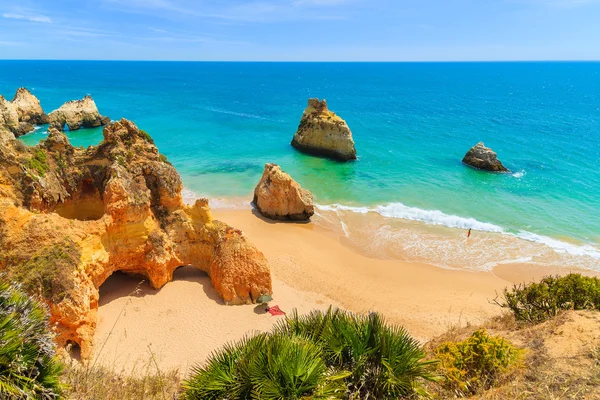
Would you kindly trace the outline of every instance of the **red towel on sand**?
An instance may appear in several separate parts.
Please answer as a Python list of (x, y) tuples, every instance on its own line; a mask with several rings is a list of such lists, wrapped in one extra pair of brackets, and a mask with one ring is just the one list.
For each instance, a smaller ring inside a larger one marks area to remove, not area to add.
[(274, 307), (269, 307), (269, 308), (268, 312), (273, 316), (281, 315), (285, 315), (286, 313), (281, 310), (278, 306), (272, 306)]

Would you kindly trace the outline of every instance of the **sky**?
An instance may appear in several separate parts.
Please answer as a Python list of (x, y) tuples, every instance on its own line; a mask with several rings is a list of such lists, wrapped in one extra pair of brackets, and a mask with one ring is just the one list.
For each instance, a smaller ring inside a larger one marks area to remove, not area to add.
[(600, 60), (600, 0), (214, 0), (0, 0), (0, 59), (173, 60), (248, 61), (487, 61), (510, 60)]

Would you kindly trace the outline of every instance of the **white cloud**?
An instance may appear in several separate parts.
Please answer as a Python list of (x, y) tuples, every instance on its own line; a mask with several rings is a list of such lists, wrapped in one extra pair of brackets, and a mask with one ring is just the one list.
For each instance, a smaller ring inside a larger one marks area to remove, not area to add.
[(2, 14), (2, 18), (11, 19), (24, 20), (32, 22), (48, 23), (52, 23), (52, 19), (46, 16), (40, 15), (26, 15), (10, 13), (6, 13)]

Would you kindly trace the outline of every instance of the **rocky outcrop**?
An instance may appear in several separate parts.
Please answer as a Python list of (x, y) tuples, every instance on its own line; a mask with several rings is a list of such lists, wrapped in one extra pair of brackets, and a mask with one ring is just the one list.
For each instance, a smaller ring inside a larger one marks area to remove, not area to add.
[(19, 88), (16, 93), (12, 101), (12, 103), (16, 109), (18, 116), (20, 122), (32, 125), (48, 124), (48, 117), (44, 112), (38, 99), (26, 88)]
[(19, 126), (19, 117), (15, 106), (1, 95), (0, 96), (0, 130), (5, 130), (10, 132), (17, 135), (20, 131)]
[(467, 152), (462, 161), (465, 164), (472, 167), (483, 170), (495, 172), (508, 172), (508, 169), (498, 160), (497, 155), (491, 148), (485, 147), (484, 142), (479, 142)]
[(108, 124), (110, 121), (109, 117), (101, 116), (95, 103), (91, 96), (88, 95), (81, 100), (70, 101), (62, 105), (59, 109), (52, 111), (49, 115), (49, 122), (51, 126), (61, 131), (64, 129), (65, 123), (71, 131), (80, 129), (81, 127), (88, 128), (97, 127)]
[(260, 295), (272, 293), (270, 270), (266, 259), (240, 231), (213, 219), (206, 199), (197, 200), (193, 206), (183, 205), (181, 196), (182, 184), (177, 171), (160, 155), (151, 138), (128, 120), (122, 120), (104, 127), (104, 140), (98, 145), (86, 149), (72, 147), (64, 133), (50, 127), (47, 138), (35, 147), (27, 147), (12, 136), (0, 134), (0, 258), (0, 272), (22, 284), (23, 288), (42, 297), (49, 305), (59, 344), (77, 343), (84, 359), (92, 355), (92, 341), (95, 329), (100, 286), (115, 271), (144, 276), (154, 288), (160, 288), (172, 279), (174, 270), (181, 266), (192, 265), (208, 273), (215, 288), (226, 304), (253, 303)]
[(308, 100), (308, 106), (304, 112), (299, 127), (293, 138), (291, 144), (297, 149), (310, 154), (329, 157), (338, 160), (344, 161), (356, 159), (356, 151), (351, 131), (345, 121), (334, 113), (328, 110), (326, 100), (320, 101), (314, 97)]
[(279, 220), (308, 221), (314, 213), (313, 195), (308, 191), (304, 189), (277, 165), (268, 163), (265, 166), (263, 174), (254, 192), (254, 203), (260, 213), (267, 218)]

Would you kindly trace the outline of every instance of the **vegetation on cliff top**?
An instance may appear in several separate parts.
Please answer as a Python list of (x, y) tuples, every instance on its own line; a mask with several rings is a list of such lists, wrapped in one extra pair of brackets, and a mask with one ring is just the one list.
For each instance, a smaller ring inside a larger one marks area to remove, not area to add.
[(536, 283), (516, 285), (511, 289), (503, 289), (503, 300), (496, 300), (497, 304), (510, 310), (517, 320), (532, 323), (538, 323), (555, 316), (560, 312), (566, 310), (582, 310), (591, 309), (600, 310), (600, 279), (596, 277), (589, 277), (578, 274), (569, 274), (561, 277), (548, 276)]
[(59, 379), (63, 367), (55, 358), (53, 337), (50, 332), (46, 310), (30, 297), (21, 292), (20, 288), (0, 281), (0, 399), (59, 399), (64, 388)]
[(66, 239), (59, 245), (51, 245), (42, 248), (30, 258), (26, 260), (8, 260), (13, 265), (9, 270), (9, 277), (12, 281), (19, 282), (25, 291), (32, 294), (38, 294), (57, 303), (61, 301), (69, 291), (74, 289), (73, 272), (78, 264), (81, 254), (79, 247), (71, 239)]

